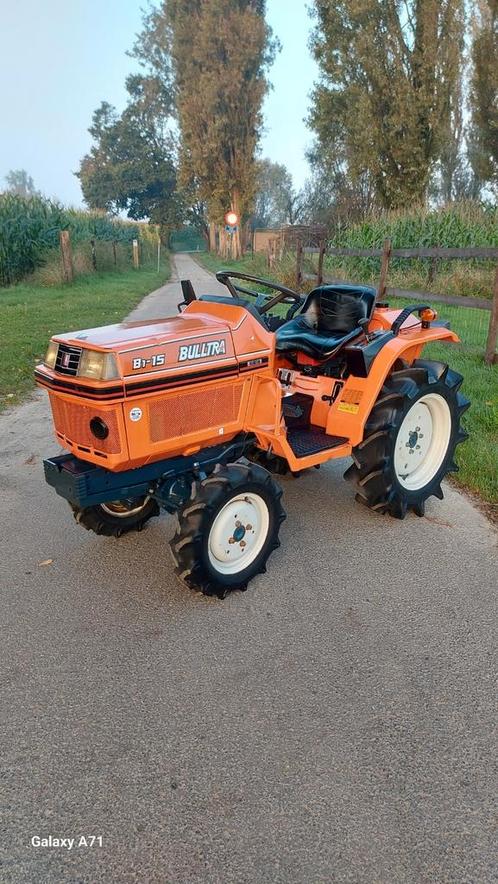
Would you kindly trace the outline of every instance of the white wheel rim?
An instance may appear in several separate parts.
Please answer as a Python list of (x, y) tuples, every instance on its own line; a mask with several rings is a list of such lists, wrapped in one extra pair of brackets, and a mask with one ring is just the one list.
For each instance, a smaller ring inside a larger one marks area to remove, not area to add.
[(452, 422), (450, 409), (446, 400), (440, 394), (432, 393), (423, 396), (414, 403), (407, 413), (399, 429), (395, 444), (394, 467), (397, 480), (405, 489), (415, 491), (423, 488), (437, 475), (446, 455), (451, 436)]
[(210, 530), (208, 540), (208, 555), (211, 566), (220, 573), (227, 575), (239, 573), (252, 564), (261, 551), (268, 535), (270, 517), (267, 504), (262, 497), (255, 493), (250, 492), (238, 495), (225, 504), (215, 518)]
[[(146, 506), (151, 497), (149, 495), (144, 498), (139, 498), (110, 502), (100, 505), (102, 510), (114, 517), (119, 518), (128, 518), (141, 512)], [(136, 500), (142, 501), (140, 503), (134, 506)]]

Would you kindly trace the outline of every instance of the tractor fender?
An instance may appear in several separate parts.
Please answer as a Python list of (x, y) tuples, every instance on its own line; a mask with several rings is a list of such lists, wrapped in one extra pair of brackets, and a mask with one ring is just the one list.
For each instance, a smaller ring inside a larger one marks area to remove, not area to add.
[(352, 446), (359, 444), (363, 438), (365, 424), (384, 384), (384, 383), (398, 359), (410, 364), (419, 357), (425, 345), (439, 340), (455, 343), (461, 341), (454, 332), (447, 328), (439, 326), (434, 326), (426, 329), (420, 328), (408, 330), (390, 338), (379, 351), (372, 363), (367, 377), (349, 376), (330, 410), (326, 428), (327, 433), (348, 438)]

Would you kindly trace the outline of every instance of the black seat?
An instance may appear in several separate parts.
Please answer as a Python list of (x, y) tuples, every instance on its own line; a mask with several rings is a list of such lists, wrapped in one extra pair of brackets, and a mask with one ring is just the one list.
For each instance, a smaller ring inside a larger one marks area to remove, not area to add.
[(276, 331), (276, 348), (278, 352), (299, 351), (318, 359), (326, 359), (333, 355), (343, 344), (357, 336), (361, 331), (360, 321), (370, 317), (375, 303), (376, 292), (374, 288), (367, 286), (344, 285), (323, 285), (310, 292), (298, 316), (287, 322)]

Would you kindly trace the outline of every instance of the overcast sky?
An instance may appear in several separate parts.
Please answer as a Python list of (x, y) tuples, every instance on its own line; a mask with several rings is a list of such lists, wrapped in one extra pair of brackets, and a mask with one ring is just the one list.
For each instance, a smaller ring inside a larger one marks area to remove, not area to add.
[[(38, 189), (67, 203), (81, 206), (82, 199), (78, 181), (73, 174), (91, 144), (87, 131), (93, 110), (105, 99), (121, 110), (125, 101), (124, 79), (135, 65), (126, 55), (140, 26), (141, 17), (139, 0), (31, 0), (0, 0), (0, 81), (1, 85), (0, 144), (0, 186), (8, 170), (24, 168), (31, 174)], [(302, 184), (308, 172), (304, 153), (313, 138), (303, 122), (308, 106), (308, 97), (317, 73), (307, 46), (311, 23), (304, 3), (300, 0), (267, 0), (269, 21), (283, 46), (270, 73), (273, 88), (265, 102), (265, 132), (262, 144), (262, 154), (287, 165), (298, 187)]]

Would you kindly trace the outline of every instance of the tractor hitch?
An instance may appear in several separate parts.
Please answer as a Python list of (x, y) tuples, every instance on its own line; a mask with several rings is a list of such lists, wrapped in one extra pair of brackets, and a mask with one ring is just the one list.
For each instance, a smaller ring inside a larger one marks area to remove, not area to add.
[(134, 469), (114, 472), (79, 459), (71, 454), (65, 454), (44, 460), (45, 479), (60, 495), (74, 505), (82, 508), (94, 506), (112, 501), (139, 497), (147, 495), (156, 499), (159, 505), (171, 513), (176, 512), (190, 497), (192, 485), (200, 474), (208, 475), (218, 463), (226, 464), (239, 459), (254, 439), (250, 434), (242, 434), (226, 446), (221, 445), (209, 447), (193, 455), (168, 458)]

